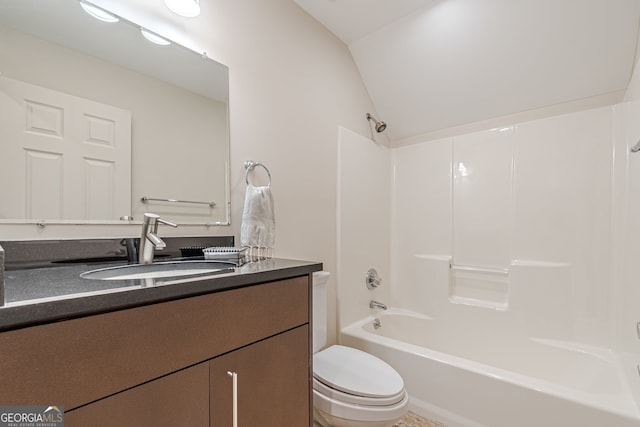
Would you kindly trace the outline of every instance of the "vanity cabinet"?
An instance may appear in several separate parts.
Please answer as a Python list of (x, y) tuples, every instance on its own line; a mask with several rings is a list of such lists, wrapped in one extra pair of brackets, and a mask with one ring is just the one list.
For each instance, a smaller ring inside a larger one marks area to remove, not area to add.
[(239, 418), (241, 426), (311, 425), (310, 306), (310, 275), (298, 277), (79, 318), (0, 333), (0, 405), (59, 405), (65, 408), (65, 426), (204, 426), (231, 427), (232, 379), (226, 372), (237, 372)]
[(309, 329), (306, 325), (213, 359), (210, 364), (211, 427), (233, 426), (233, 378), (228, 374), (235, 374), (237, 383), (236, 403), (237, 407), (237, 425), (244, 426), (276, 427), (289, 426), (304, 426), (309, 424), (310, 403), (308, 393), (308, 349)]

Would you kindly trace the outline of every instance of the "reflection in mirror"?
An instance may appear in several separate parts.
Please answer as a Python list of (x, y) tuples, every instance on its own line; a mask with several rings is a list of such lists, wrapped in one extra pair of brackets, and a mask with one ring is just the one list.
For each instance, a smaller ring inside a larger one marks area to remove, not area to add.
[(228, 67), (175, 43), (164, 46), (153, 44), (141, 36), (141, 27), (121, 18), (115, 23), (100, 22), (85, 13), (77, 0), (3, 0), (0, 4), (0, 201), (0, 222), (71, 223), (114, 223), (127, 216), (139, 222), (144, 212), (151, 211), (178, 223), (229, 224), (229, 190)]

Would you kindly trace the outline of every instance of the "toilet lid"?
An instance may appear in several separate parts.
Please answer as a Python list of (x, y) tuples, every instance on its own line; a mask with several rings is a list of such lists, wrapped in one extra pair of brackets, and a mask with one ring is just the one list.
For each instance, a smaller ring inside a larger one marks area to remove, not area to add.
[(391, 397), (402, 393), (404, 389), (404, 384), (400, 375), (387, 363), (372, 355), (356, 349), (339, 345), (334, 345), (314, 355), (313, 362), (314, 377), (328, 386), (352, 395), (368, 397)]

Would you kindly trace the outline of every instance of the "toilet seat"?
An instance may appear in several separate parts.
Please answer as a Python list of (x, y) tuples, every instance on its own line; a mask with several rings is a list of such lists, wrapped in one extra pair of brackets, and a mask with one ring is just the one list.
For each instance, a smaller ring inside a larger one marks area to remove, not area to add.
[(349, 394), (332, 388), (314, 378), (313, 379), (313, 387), (314, 393), (318, 393), (330, 399), (352, 404), (364, 406), (388, 406), (397, 403), (403, 399), (406, 393), (404, 389), (398, 394), (388, 397), (366, 397)]
[(375, 356), (356, 349), (339, 345), (334, 345), (314, 355), (314, 389), (330, 398), (361, 405), (376, 406), (390, 405), (402, 400), (405, 393), (403, 380), (400, 375), (388, 364)]

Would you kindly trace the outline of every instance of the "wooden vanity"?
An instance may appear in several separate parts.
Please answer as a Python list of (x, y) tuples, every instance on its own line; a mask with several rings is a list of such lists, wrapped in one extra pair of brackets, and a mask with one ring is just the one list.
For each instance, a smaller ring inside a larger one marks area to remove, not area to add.
[(233, 381), (236, 374), (238, 426), (307, 426), (312, 424), (311, 367), (311, 272), (320, 269), (321, 264), (313, 264), (304, 275), (298, 270), (295, 276), (258, 282), (234, 288), (40, 324), (0, 332), (0, 405), (60, 405), (65, 409), (65, 426), (232, 426), (234, 399)]

